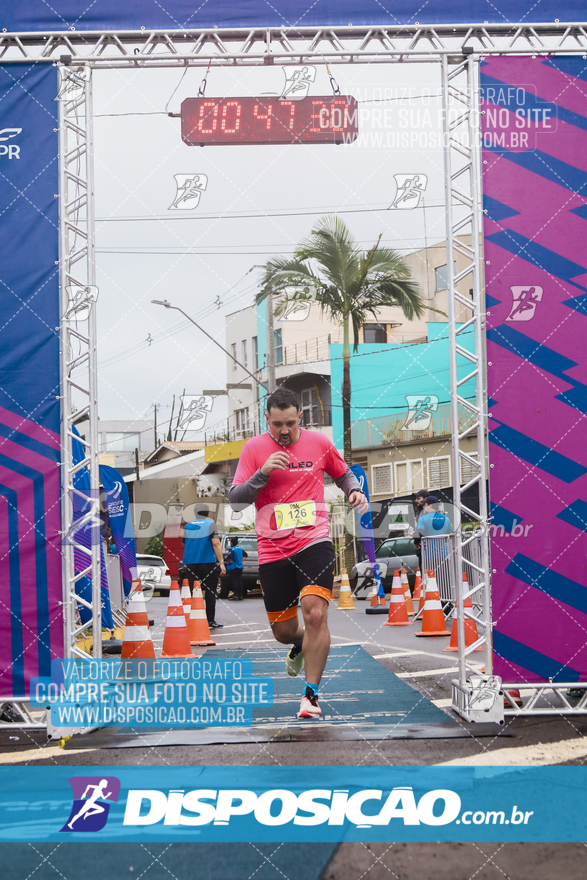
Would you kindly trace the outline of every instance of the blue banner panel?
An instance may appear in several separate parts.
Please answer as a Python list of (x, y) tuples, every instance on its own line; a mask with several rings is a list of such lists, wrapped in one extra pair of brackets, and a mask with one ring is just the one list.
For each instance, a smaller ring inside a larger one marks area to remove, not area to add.
[(0, 768), (0, 841), (92, 842), (282, 842), (403, 841), (440, 842), (448, 841), (551, 842), (584, 841), (587, 816), (587, 767), (425, 767), (403, 766), (221, 767), (31, 766)]
[(563, 4), (548, 0), (534, 5), (516, 0), (495, 4), (488, 0), (456, 0), (450, 4), (437, 0), (422, 3), (418, 0), (398, 0), (386, 6), (378, 0), (322, 0), (301, 4), (295, 0), (275, 0), (271, 4), (254, 0), (217, 0), (213, 3), (194, 4), (188, 0), (178, 0), (163, 4), (153, 0), (129, 0), (124, 4), (111, 0), (95, 0), (87, 5), (71, 0), (56, 0), (50, 4), (42, 0), (29, 0), (25, 3), (5, 4), (0, 19), (0, 26), (10, 31), (85, 31), (159, 29), (176, 30), (219, 27), (285, 27), (300, 28), (326, 25), (345, 26), (421, 24), (537, 22), (572, 22), (585, 20), (585, 6), (578, 0), (568, 0)]
[(58, 281), (58, 191), (57, 70), (51, 66), (14, 64), (0, 67), (0, 317), (0, 697), (25, 696), (31, 676), (50, 675), (50, 659), (63, 655), (63, 639), (60, 534), (59, 286)]

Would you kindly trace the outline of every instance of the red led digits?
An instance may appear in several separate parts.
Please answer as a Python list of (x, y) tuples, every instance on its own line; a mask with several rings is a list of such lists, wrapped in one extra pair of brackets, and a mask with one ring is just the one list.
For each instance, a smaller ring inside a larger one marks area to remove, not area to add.
[(256, 119), (262, 120), (266, 120), (266, 130), (269, 131), (271, 127), (272, 115), (272, 104), (267, 105), (262, 109), (266, 109), (267, 112), (265, 114), (259, 113), (259, 104), (255, 104), (254, 109), (254, 115)]
[[(234, 134), (240, 129), (240, 121), (242, 106), (239, 101), (228, 101), (224, 106), (222, 112), (222, 118), (221, 129), (227, 134)], [(227, 127), (227, 117), (229, 108), (236, 107), (236, 114), (234, 117), (234, 127)]]
[(210, 99), (201, 97), (185, 99), (181, 106), (181, 130), (184, 143), (195, 146), (216, 145), (309, 144), (350, 143), (356, 139), (358, 132), (358, 116), (356, 99), (346, 96), (317, 96), (294, 101), (254, 97), (222, 98)]
[(292, 101), (282, 101), (279, 106), (289, 106), (289, 119), (287, 124), (288, 130), (293, 130), (294, 126), (295, 107), (295, 103)]
[[(203, 101), (200, 106), (199, 111), (199, 115), (198, 130), (203, 134), (209, 134), (215, 132), (217, 127), (218, 105), (215, 101)], [(210, 117), (212, 117), (212, 128), (204, 128), (204, 120), (208, 124), (210, 124)], [(206, 111), (206, 107), (213, 108), (212, 113)]]

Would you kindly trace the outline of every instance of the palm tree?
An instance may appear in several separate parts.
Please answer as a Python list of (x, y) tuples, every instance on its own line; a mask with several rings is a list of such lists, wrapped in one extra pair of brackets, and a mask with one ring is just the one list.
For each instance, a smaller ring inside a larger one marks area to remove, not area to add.
[[(421, 316), (425, 309), (418, 287), (410, 278), (409, 269), (396, 252), (389, 248), (380, 246), (381, 234), (370, 250), (362, 251), (345, 223), (339, 217), (321, 217), (308, 237), (296, 249), (292, 258), (277, 258), (267, 263), (261, 289), (257, 297), (258, 304), (271, 295), (293, 288), (293, 295), (288, 290), (288, 301), (314, 299), (332, 320), (343, 326), (343, 375), (342, 390), (344, 459), (349, 466), (352, 462), (351, 417), (350, 342), (350, 329), (352, 324), (355, 353), (358, 349), (360, 328), (370, 316), (376, 320), (381, 307), (400, 307), (408, 320)], [(352, 564), (351, 544), (345, 550), (345, 563), (349, 571)], [(288, 304), (282, 302), (276, 310), (276, 315), (280, 314)]]

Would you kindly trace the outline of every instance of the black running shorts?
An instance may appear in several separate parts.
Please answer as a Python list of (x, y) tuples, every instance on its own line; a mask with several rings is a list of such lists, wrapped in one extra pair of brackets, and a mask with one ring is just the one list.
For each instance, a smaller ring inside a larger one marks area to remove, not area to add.
[(260, 578), (266, 611), (271, 624), (297, 617), (298, 600), (307, 595), (317, 595), (329, 601), (332, 595), (335, 561), (334, 547), (330, 541), (324, 541), (307, 547), (288, 558), (259, 565)]

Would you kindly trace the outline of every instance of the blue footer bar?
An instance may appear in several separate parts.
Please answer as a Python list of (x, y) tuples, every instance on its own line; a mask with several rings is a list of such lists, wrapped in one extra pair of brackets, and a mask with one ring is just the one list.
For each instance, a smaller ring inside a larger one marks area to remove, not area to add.
[(585, 841), (587, 822), (587, 768), (583, 767), (304, 767), (9, 767), (0, 768), (0, 841), (139, 841), (202, 842), (477, 841)]

